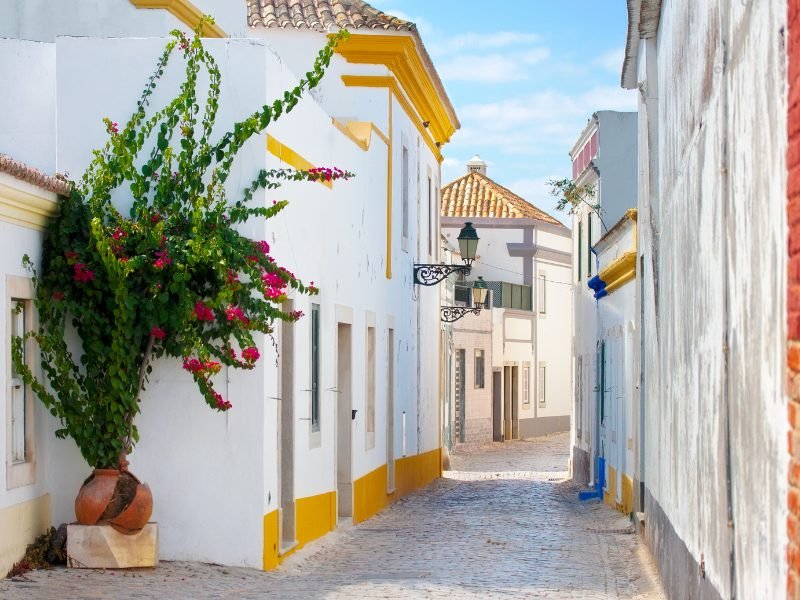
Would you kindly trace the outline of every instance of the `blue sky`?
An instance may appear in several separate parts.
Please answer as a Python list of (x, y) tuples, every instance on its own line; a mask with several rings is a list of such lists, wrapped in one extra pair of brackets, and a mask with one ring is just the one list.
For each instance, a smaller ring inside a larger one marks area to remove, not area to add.
[(552, 214), (555, 199), (547, 193), (546, 179), (572, 176), (568, 153), (592, 113), (597, 110), (636, 110), (636, 92), (621, 89), (619, 83), (627, 26), (625, 0), (367, 0), (376, 8), (416, 23), (463, 126), (443, 150), (442, 179), (445, 184), (466, 172), (464, 163), (477, 153), (488, 163), (488, 176)]

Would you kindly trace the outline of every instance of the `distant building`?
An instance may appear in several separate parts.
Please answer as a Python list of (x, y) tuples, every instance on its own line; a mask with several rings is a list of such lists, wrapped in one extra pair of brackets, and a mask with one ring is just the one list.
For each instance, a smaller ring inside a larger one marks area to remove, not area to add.
[(477, 256), (468, 279), (456, 283), (455, 303), (470, 304), (470, 290), (477, 277), (483, 277), (490, 290), (490, 310), (483, 310), (479, 316), (468, 315), (453, 325), (455, 372), (453, 404), (449, 412), (454, 443), (477, 444), (535, 436), (569, 429), (571, 406), (570, 366), (571, 338), (571, 235), (569, 229), (554, 218), (488, 177), (486, 163), (477, 156), (467, 163), (467, 173), (442, 188), (441, 220), (443, 233), (453, 246), (464, 221), (472, 222), (480, 238)]
[(596, 298), (587, 283), (598, 274), (598, 259), (594, 245), (608, 232), (608, 227), (621, 219), (627, 210), (636, 206), (637, 181), (637, 113), (631, 112), (599, 111), (592, 116), (570, 152), (573, 168), (573, 180), (577, 186), (592, 186), (596, 195), (587, 200), (599, 207), (597, 212), (587, 205), (577, 206), (572, 215), (572, 251), (573, 305), (574, 411), (572, 434), (572, 475), (582, 485), (596, 480), (596, 458), (605, 454), (598, 431), (606, 426), (598, 420), (598, 381), (601, 333), (598, 329)]

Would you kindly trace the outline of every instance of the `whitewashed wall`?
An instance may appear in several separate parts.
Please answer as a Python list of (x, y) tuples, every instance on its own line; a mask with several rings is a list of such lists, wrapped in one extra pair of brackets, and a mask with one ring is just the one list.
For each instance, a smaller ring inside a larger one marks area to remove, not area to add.
[[(188, 32), (190, 28), (167, 10), (159, 9), (139, 9), (128, 0), (61, 0), (54, 2), (47, 0), (4, 0), (0, 5), (0, 37), (53, 42), (57, 36), (100, 37), (160, 37), (168, 35), (169, 31), (176, 28)], [(228, 0), (193, 0), (193, 4), (205, 14), (212, 14), (218, 26), (231, 36), (243, 36), (247, 29), (247, 11), (245, 2), (232, 2)]]
[[(647, 115), (640, 123), (640, 139), (647, 139), (649, 153), (640, 156), (642, 201), (640, 205), (640, 244), (645, 254), (645, 465), (643, 477), (647, 490), (648, 534), (666, 585), (673, 596), (683, 598), (693, 585), (710, 586), (722, 597), (784, 597), (786, 577), (786, 412), (784, 394), (786, 208), (785, 167), (786, 100), (783, 41), (786, 13), (785, 2), (691, 6), (671, 0), (663, 4), (657, 42), (640, 43), (639, 81), (645, 84), (641, 105)], [(699, 581), (690, 567), (704, 562), (705, 580)]]

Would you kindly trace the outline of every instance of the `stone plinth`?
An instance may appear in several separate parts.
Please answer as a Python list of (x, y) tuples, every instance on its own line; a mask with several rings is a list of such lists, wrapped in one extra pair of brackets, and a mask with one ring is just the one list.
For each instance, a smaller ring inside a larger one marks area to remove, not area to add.
[(120, 533), (108, 525), (87, 526), (76, 524), (68, 524), (67, 543), (68, 566), (75, 568), (106, 568), (113, 569), (122, 568), (153, 567), (158, 564), (158, 523), (148, 523), (140, 532), (128, 535)]

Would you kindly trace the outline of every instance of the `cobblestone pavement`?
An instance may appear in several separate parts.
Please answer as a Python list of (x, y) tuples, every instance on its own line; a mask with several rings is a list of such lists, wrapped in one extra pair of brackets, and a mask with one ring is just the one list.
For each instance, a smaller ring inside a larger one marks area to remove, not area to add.
[(58, 569), (31, 573), (19, 581), (0, 580), (0, 599), (106, 599), (121, 600), (147, 598), (170, 599), (255, 598), (440, 598), (455, 599), (528, 598), (609, 598), (653, 600), (663, 598), (647, 552), (635, 534), (623, 533), (630, 523), (618, 513), (596, 502), (579, 504), (575, 486), (567, 480), (568, 434), (560, 434), (527, 441), (498, 444), (452, 456), (452, 471), (426, 489), (406, 497), (367, 522), (332, 533), (291, 556), (277, 571), (269, 572), (196, 563), (162, 562), (158, 569), (129, 572)]

